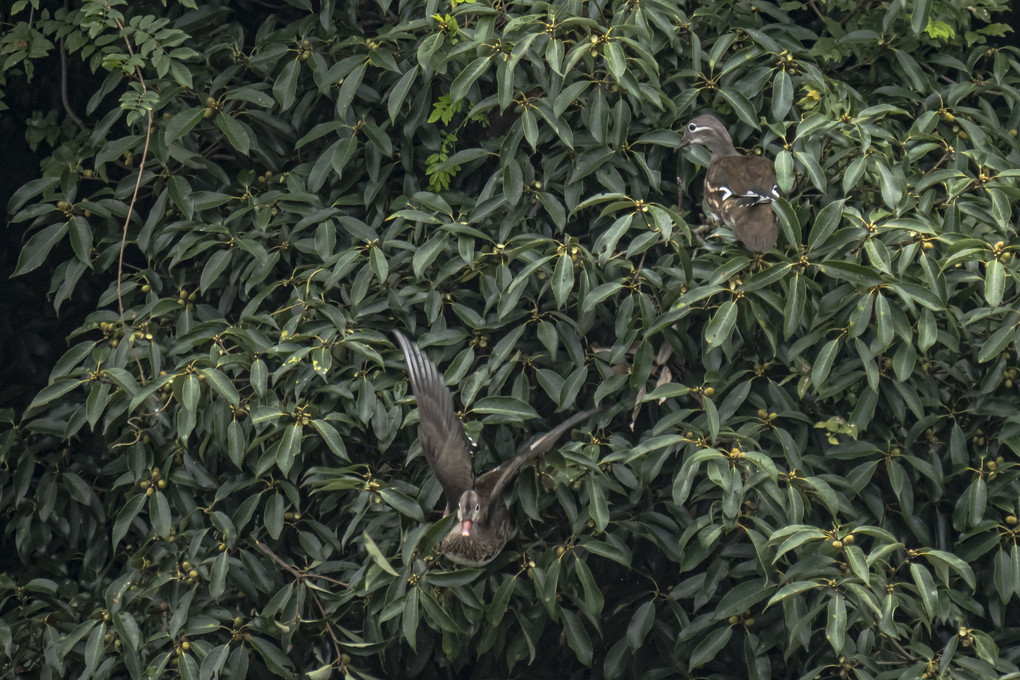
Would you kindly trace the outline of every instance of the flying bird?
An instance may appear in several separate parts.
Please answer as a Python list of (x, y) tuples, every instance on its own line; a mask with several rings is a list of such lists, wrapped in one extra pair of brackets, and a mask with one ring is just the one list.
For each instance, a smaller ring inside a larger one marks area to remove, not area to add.
[(523, 447), (515, 458), (477, 477), (472, 466), (473, 443), (467, 436), (454, 408), (452, 395), (435, 366), (415, 344), (398, 331), (393, 331), (406, 359), (410, 385), (416, 398), (419, 414), (418, 436), (427, 462), (443, 489), (446, 504), (444, 516), (456, 513), (457, 523), (439, 543), (437, 551), (456, 563), (467, 566), (480, 567), (493, 560), (517, 532), (502, 496), (503, 492), (522, 467), (540, 454), (550, 449), (563, 434), (599, 410), (590, 409), (572, 416), (549, 432)]

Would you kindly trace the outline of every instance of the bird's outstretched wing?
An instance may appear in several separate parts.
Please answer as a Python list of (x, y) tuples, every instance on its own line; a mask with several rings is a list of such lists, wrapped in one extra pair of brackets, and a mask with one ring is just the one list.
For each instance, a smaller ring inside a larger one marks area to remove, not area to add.
[(572, 416), (545, 434), (535, 439), (524, 448), (522, 452), (513, 459), (482, 475), (475, 482), (475, 488), (483, 498), (488, 498), (490, 506), (499, 500), (500, 496), (506, 485), (512, 481), (523, 466), (539, 455), (550, 449), (562, 436), (576, 425), (601, 410), (596, 408), (587, 410)]
[(447, 513), (454, 511), (462, 493), (474, 487), (471, 451), (472, 445), (454, 409), (452, 395), (435, 366), (415, 344), (398, 331), (393, 332), (405, 356), (410, 384), (416, 398), (419, 414), (418, 434), (426, 459), (444, 491)]

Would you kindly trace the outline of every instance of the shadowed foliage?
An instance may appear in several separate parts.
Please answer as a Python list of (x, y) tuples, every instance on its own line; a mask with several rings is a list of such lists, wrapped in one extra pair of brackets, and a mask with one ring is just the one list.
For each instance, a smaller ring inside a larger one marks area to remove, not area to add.
[[(46, 301), (64, 317), (25, 358), (49, 381), (19, 406), (0, 411), (0, 645), (3, 677), (360, 678), (1001, 678), (1020, 664), (1020, 389), (1017, 203), (1020, 63), (998, 0), (675, 2), (671, 0), (130, 0), (16, 0), (0, 13), (0, 105), (17, 108), (30, 88), (58, 88), (59, 73), (84, 73), (27, 120), (23, 135), (42, 160), (11, 187), (5, 241), (19, 256), (13, 275), (50, 283)], [(485, 471), (512, 458), (523, 442), (590, 407), (605, 408), (519, 474), (504, 494), (520, 534), (486, 567), (460, 568), (432, 552), (451, 525), (416, 436), (418, 417), (393, 329), (404, 331), (441, 370)], [(710, 111), (725, 123), (739, 152), (773, 158), (781, 197), (773, 204), (780, 235), (772, 252), (749, 253), (725, 226), (703, 229), (704, 146), (676, 153), (684, 122)]]

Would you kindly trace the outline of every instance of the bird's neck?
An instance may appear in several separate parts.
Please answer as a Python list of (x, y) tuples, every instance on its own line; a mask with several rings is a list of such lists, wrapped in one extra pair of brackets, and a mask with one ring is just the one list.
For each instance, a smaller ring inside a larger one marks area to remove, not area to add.
[(731, 141), (722, 139), (717, 139), (709, 147), (711, 154), (711, 162), (723, 158), (743, 155), (736, 150)]

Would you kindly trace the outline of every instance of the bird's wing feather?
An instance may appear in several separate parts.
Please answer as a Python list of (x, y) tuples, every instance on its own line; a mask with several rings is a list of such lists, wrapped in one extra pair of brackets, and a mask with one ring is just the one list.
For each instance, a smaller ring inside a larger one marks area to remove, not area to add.
[(474, 487), (471, 453), (472, 445), (454, 409), (452, 395), (435, 366), (416, 345), (398, 331), (393, 331), (405, 357), (411, 388), (416, 398), (419, 414), (418, 436), (426, 459), (444, 491), (448, 513), (457, 506), (461, 493)]
[(758, 156), (738, 156), (723, 157), (714, 162), (706, 176), (706, 182), (716, 187), (727, 186), (732, 196), (737, 197), (756, 192), (763, 189), (767, 191), (776, 184), (776, 176), (773, 162), (766, 158)]
[(713, 208), (713, 212), (734, 230), (736, 236), (752, 251), (767, 252), (774, 248), (779, 233), (771, 203), (778, 195), (774, 165), (768, 159), (755, 156), (731, 156), (719, 159), (710, 167), (705, 180), (706, 199)]
[(537, 456), (551, 448), (563, 435), (576, 425), (602, 409), (595, 408), (587, 410), (570, 417), (545, 434), (532, 441), (515, 458), (480, 476), (476, 481), (475, 488), (483, 498), (488, 497), (490, 509), (492, 504), (500, 501), (500, 495), (508, 483), (512, 481), (521, 468)]

